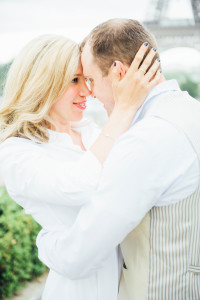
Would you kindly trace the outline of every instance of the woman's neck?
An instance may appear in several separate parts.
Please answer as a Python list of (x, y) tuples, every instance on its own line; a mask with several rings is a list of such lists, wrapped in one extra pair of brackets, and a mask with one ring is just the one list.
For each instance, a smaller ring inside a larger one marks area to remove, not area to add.
[(63, 133), (67, 133), (67, 134), (71, 135), (73, 131), (72, 130), (70, 122), (69, 124), (65, 124), (55, 123), (56, 127), (55, 128), (55, 126), (51, 124), (50, 127), (51, 130), (56, 131), (56, 128), (57, 128), (58, 131)]
[[(71, 123), (64, 123), (64, 124), (60, 122), (56, 122), (54, 121), (57, 128), (59, 132), (66, 133), (70, 135), (74, 144), (77, 145), (79, 145), (82, 149), (82, 150), (86, 151), (85, 145), (84, 147), (81, 137), (81, 136), (78, 132), (74, 131), (71, 127)], [(51, 124), (49, 129), (56, 131), (56, 127)]]

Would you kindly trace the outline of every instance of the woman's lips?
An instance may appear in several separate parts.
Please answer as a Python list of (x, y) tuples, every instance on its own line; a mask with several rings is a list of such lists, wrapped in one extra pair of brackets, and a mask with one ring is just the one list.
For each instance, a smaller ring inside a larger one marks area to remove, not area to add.
[(74, 102), (73, 104), (78, 108), (82, 110), (85, 110), (86, 108), (86, 101), (82, 101), (84, 102), (76, 102), (78, 103)]

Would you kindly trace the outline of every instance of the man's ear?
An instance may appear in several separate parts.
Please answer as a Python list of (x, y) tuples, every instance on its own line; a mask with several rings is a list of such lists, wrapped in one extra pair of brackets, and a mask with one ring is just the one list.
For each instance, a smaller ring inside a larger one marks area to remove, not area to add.
[(129, 68), (120, 61), (115, 61), (114, 63), (113, 61), (112, 67), (111, 65), (110, 71), (114, 69), (112, 68), (115, 68), (115, 62), (117, 65), (118, 71), (120, 76), (120, 80), (124, 77), (128, 69)]
[(127, 71), (126, 67), (121, 61), (117, 61), (119, 67), (120, 73), (120, 79), (122, 79), (125, 75)]

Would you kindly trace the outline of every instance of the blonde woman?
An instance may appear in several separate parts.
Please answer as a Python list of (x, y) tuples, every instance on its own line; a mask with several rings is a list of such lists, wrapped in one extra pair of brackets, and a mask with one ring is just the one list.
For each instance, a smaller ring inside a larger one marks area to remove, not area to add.
[[(14, 61), (9, 72), (5, 88), (4, 101), (0, 110), (0, 171), (10, 196), (30, 214), (41, 226), (49, 231), (70, 228), (74, 222), (82, 204), (88, 201), (97, 184), (102, 169), (102, 165), (115, 141), (119, 137), (128, 129), (134, 115), (143, 102), (150, 89), (159, 81), (159, 74), (152, 78), (160, 64), (156, 61), (145, 76), (143, 70), (139, 68), (138, 59), (134, 61), (125, 79), (120, 80), (120, 72), (118, 64), (114, 62), (109, 76), (113, 83), (115, 99), (115, 107), (101, 133), (94, 124), (83, 119), (83, 112), (86, 107), (87, 98), (91, 93), (86, 84), (81, 64), (79, 46), (71, 40), (60, 36), (46, 35), (37, 38), (30, 42), (19, 54)], [(102, 268), (92, 276), (79, 280), (70, 280), (51, 269), (47, 282), (42, 300), (68, 299), (72, 300), (90, 300), (99, 299), (99, 294), (104, 293), (104, 299), (117, 299), (118, 281), (118, 256), (116, 250)], [(142, 57), (147, 51), (147, 45), (142, 45), (137, 56)], [(126, 88), (127, 84), (133, 87), (131, 97)], [(153, 52), (150, 51), (149, 58), (153, 59)], [(145, 61), (142, 66), (149, 64)], [(134, 69), (138, 63), (137, 70)]]

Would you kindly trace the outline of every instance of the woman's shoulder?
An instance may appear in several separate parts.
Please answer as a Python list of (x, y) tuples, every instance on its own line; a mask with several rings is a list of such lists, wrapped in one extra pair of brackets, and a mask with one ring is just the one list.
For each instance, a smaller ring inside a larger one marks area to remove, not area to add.
[(0, 144), (0, 173), (4, 172), (5, 173), (9, 165), (12, 169), (12, 167), (17, 166), (23, 166), (30, 163), (34, 164), (34, 162), (38, 160), (40, 157), (44, 157), (47, 155), (46, 154), (42, 148), (43, 147), (38, 147), (37, 143), (31, 140), (25, 138), (17, 137), (10, 137)]
[(29, 149), (35, 149), (33, 150), (39, 149), (39, 144), (29, 139), (24, 138), (20, 137), (10, 137), (8, 138), (0, 144), (0, 152), (5, 151), (9, 152), (10, 150), (11, 152), (18, 151), (25, 151)]
[(0, 144), (1, 145), (22, 145), (26, 144), (28, 145), (32, 145), (36, 144), (35, 142), (29, 139), (21, 137), (10, 137), (8, 138)]

